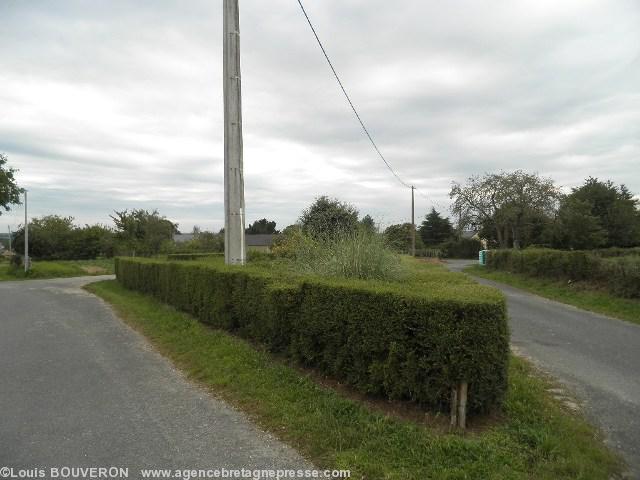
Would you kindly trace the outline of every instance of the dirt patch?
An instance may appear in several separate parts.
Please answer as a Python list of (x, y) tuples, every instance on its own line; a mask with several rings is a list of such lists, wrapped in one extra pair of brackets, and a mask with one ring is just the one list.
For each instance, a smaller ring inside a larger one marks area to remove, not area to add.
[(442, 259), (434, 257), (416, 257), (416, 260), (420, 262), (432, 264), (443, 264), (445, 263)]
[(108, 272), (105, 268), (97, 266), (93, 266), (89, 265), (91, 266), (82, 266), (81, 268), (82, 270), (90, 275), (99, 275), (108, 273)]

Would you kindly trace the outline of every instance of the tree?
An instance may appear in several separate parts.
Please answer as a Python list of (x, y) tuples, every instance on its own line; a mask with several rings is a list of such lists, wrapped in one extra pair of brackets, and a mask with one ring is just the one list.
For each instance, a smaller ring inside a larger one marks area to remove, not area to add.
[[(99, 256), (113, 257), (113, 232), (108, 227), (97, 225), (80, 227), (75, 225), (73, 217), (64, 217), (56, 215), (49, 215), (31, 220), (29, 228), (29, 252), (35, 258), (49, 260), (93, 259)], [(24, 247), (24, 226), (16, 232), (14, 241), (15, 251), (22, 251)]]
[(353, 206), (335, 199), (331, 199), (326, 196), (321, 196), (315, 200), (313, 204), (304, 210), (300, 218), (301, 227), (304, 232), (317, 239), (331, 239), (336, 238), (342, 233), (355, 231), (358, 226), (358, 210)]
[(470, 177), (465, 185), (454, 183), (449, 195), (454, 201), (452, 210), (459, 218), (459, 228), (470, 226), (487, 229), (491, 228), (499, 245), (503, 248), (509, 247), (520, 248), (526, 231), (531, 226), (532, 218), (542, 215), (551, 216), (556, 210), (562, 195), (551, 179), (517, 170), (511, 173), (488, 174)]
[[(385, 230), (384, 235), (385, 239), (389, 247), (400, 253), (409, 253), (411, 249), (413, 227), (411, 223), (405, 223), (388, 226)], [(424, 247), (421, 239), (418, 235), (416, 238), (416, 250)]]
[(377, 228), (374, 219), (368, 214), (364, 216), (360, 222), (360, 225), (366, 230), (364, 231), (372, 232), (376, 232)]
[(440, 244), (449, 239), (453, 236), (454, 230), (449, 218), (443, 218), (433, 207), (431, 212), (425, 216), (425, 219), (419, 227), (418, 232), (424, 244), (432, 246)]
[[(74, 228), (73, 217), (63, 217), (56, 215), (50, 215), (39, 218), (34, 218), (30, 220), (29, 229), (29, 252), (32, 257), (43, 259), (67, 259), (72, 257), (72, 240)], [(16, 232), (16, 236), (14, 240), (14, 251), (24, 251), (24, 225)]]
[[(613, 182), (609, 181), (604, 182), (590, 176), (581, 187), (572, 189), (572, 193), (568, 195), (564, 206), (565, 216), (577, 217), (582, 216), (590, 216), (594, 218), (606, 234), (606, 240), (602, 245), (609, 247), (630, 247), (640, 244), (640, 212), (638, 208), (638, 202), (625, 185), (616, 186)], [(571, 232), (565, 231), (561, 235), (571, 236)], [(565, 230), (570, 228), (567, 222), (563, 224)], [(575, 228), (576, 222), (570, 223)], [(595, 221), (589, 220), (590, 225)], [(576, 208), (575, 212), (569, 211)]]
[(554, 246), (562, 248), (579, 249), (594, 249), (604, 246), (607, 242), (607, 232), (602, 226), (599, 218), (592, 214), (592, 209), (590, 204), (586, 201), (581, 200), (575, 197), (569, 196), (562, 204), (559, 211), (554, 231)]
[(8, 159), (5, 155), (0, 153), (0, 216), (3, 208), (6, 212), (10, 210), (9, 206), (13, 204), (20, 204), (20, 194), (22, 190), (19, 188), (15, 180), (15, 174), (18, 170), (7, 166)]
[(127, 209), (121, 212), (114, 212), (115, 216), (111, 215), (116, 227), (116, 236), (119, 248), (128, 253), (135, 255), (153, 255), (159, 253), (164, 243), (173, 241), (173, 234), (178, 233), (177, 225), (172, 222), (165, 217), (160, 215), (157, 210), (150, 212), (146, 210), (138, 209), (133, 209), (130, 214)]
[(268, 221), (265, 217), (252, 223), (246, 230), (246, 234), (275, 234), (279, 233), (276, 229), (276, 221)]

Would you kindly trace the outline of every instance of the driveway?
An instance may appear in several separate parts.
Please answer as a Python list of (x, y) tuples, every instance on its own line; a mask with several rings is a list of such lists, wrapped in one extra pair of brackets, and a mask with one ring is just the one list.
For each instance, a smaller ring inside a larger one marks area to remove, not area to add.
[[(586, 415), (605, 432), (610, 445), (622, 453), (632, 469), (632, 478), (640, 478), (640, 326), (586, 311), (540, 297), (506, 285), (474, 277), (480, 283), (498, 288), (505, 294), (508, 306), (511, 332), (511, 343), (516, 350), (556, 377), (571, 390), (583, 405)], [(452, 260), (447, 262), (450, 270), (459, 271), (476, 261)]]
[(313, 468), (290, 448), (253, 426), (247, 418), (188, 381), (165, 359), (151, 348), (144, 338), (119, 321), (101, 300), (80, 288), (87, 283), (111, 277), (85, 277), (81, 278), (12, 282), (0, 282), (0, 467), (29, 468), (48, 468), (52, 466), (130, 467), (130, 478), (139, 478), (137, 469), (146, 467), (177, 468)]

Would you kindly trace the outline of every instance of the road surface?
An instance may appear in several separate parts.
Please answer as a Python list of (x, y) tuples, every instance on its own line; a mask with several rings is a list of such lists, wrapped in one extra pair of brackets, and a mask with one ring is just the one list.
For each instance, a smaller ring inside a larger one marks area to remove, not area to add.
[(103, 302), (79, 288), (86, 283), (112, 277), (86, 277), (82, 278), (13, 282), (0, 282), (0, 467), (19, 469), (59, 466), (129, 467), (129, 478), (137, 478), (139, 468), (313, 468), (290, 448), (253, 426), (248, 419), (186, 380), (167, 360), (150, 348), (145, 339), (118, 320)]
[[(610, 445), (623, 454), (632, 471), (632, 478), (640, 478), (640, 326), (586, 311), (556, 302), (498, 283), (475, 277), (478, 282), (498, 288), (506, 295), (509, 313), (512, 345), (544, 370), (555, 376), (571, 390), (582, 404), (588, 417), (604, 431)], [(451, 259), (447, 264), (451, 270), (458, 271), (477, 262)]]

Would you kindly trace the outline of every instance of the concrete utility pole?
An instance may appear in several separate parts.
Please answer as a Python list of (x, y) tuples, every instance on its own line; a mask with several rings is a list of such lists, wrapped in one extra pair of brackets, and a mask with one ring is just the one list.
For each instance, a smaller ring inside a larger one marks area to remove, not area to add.
[(24, 269), (25, 273), (28, 272), (30, 264), (29, 258), (28, 247), (29, 240), (28, 235), (29, 230), (28, 217), (28, 207), (27, 194), (27, 190), (24, 190), (24, 202), (25, 206), (24, 209), (25, 219), (24, 248)]
[(244, 265), (246, 256), (245, 241), (245, 213), (243, 167), (242, 111), (241, 104), (240, 38), (239, 25), (239, 9), (238, 0), (223, 0), (224, 16), (224, 63), (223, 68), (224, 82), (224, 161), (225, 203), (225, 263)]
[(11, 226), (8, 226), (9, 238), (9, 252), (13, 253), (12, 248), (12, 237)]
[(411, 216), (411, 254), (414, 258), (416, 254), (416, 236), (415, 213), (415, 206), (414, 195), (415, 187), (411, 185), (411, 211), (412, 209)]

